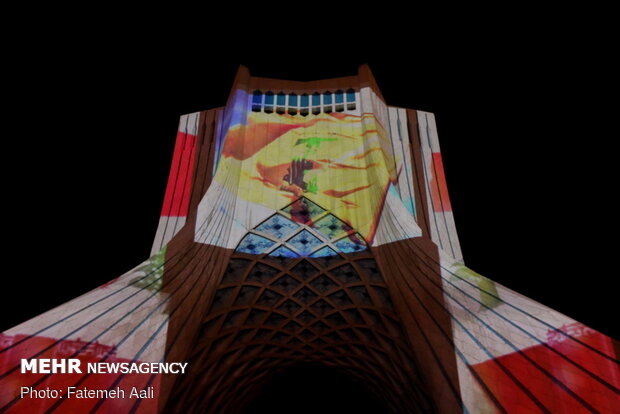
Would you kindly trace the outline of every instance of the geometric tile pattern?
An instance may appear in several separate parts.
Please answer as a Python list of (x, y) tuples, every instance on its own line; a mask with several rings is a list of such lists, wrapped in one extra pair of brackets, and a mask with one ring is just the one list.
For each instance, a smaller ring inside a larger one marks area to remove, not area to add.
[[(351, 376), (372, 385), (370, 389), (381, 390), (378, 395), (393, 412), (431, 412), (432, 408), (418, 376), (411, 351), (372, 253), (358, 234), (352, 229), (318, 206), (310, 206), (313, 213), (301, 212), (302, 222), (293, 223), (297, 228), (281, 220), (280, 213), (271, 217), (256, 228), (277, 247), (259, 254), (249, 253), (248, 242), (242, 242), (232, 256), (207, 314), (189, 360), (189, 365), (200, 366), (200, 379), (184, 377), (174, 391), (169, 403), (185, 412), (191, 412), (193, 407), (211, 407), (209, 412), (235, 412), (243, 409), (263, 382), (280, 369), (304, 363), (318, 363), (338, 369)], [(275, 261), (269, 252), (285, 247), (296, 253)], [(360, 249), (337, 249), (346, 240)], [(199, 381), (206, 393), (194, 393), (195, 386), (193, 381)], [(299, 201), (296, 208), (310, 205)], [(304, 239), (310, 240), (306, 245), (297, 242)]]
[(366, 250), (367, 246), (363, 238), (348, 225), (315, 203), (305, 198), (301, 197), (261, 223), (252, 230), (242, 239), (235, 251), (257, 255), (271, 251), (271, 256), (289, 258), (313, 256), (318, 257), (335, 256), (337, 251), (344, 253), (354, 253)]

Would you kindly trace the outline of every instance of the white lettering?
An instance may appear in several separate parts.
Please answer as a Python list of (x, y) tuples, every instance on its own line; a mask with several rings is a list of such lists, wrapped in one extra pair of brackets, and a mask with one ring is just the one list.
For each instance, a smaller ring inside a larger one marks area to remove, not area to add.
[(50, 366), (50, 359), (39, 359), (39, 372), (44, 374), (48, 374), (51, 373)]
[(33, 359), (29, 360), (25, 359), (21, 359), (21, 373), (31, 372), (33, 373), (37, 373), (37, 360)]
[(21, 387), (20, 394), (20, 398), (43, 399), (56, 399), (60, 397), (61, 393), (59, 390), (53, 390), (48, 387), (45, 389), (37, 390), (31, 387)]
[(185, 370), (188, 364), (188, 362), (184, 362), (186, 363), (179, 363), (179, 364), (181, 368), (181, 373), (185, 374)]
[(68, 362), (68, 373), (79, 373), (81, 374), (82, 372), (80, 368), (81, 361), (78, 359), (69, 359)]
[(21, 387), (20, 398), (24, 398), (24, 396), (28, 394), (31, 389), (30, 387)]
[(80, 367), (81, 361), (78, 359), (21, 359), (21, 373), (25, 373), (27, 372), (48, 374), (65, 373), (82, 373)]
[(119, 363), (113, 362), (99, 362), (95, 363), (87, 363), (87, 372), (95, 374), (114, 373), (128, 374), (129, 373), (154, 374), (170, 373), (174, 374), (185, 373), (188, 363), (173, 362), (169, 363), (148, 362), (134, 363), (123, 362)]

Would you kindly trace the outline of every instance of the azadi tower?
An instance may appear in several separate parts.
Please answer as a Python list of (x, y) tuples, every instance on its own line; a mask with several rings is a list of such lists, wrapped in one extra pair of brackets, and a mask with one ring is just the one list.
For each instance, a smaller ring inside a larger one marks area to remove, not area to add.
[[(464, 265), (445, 180), (434, 116), (430, 113), (387, 105), (367, 65), (355, 76), (308, 82), (299, 82), (253, 77), (244, 66), (239, 69), (226, 106), (181, 116), (169, 180), (151, 257), (133, 270), (88, 293), (0, 334), (0, 412), (29, 413), (241, 413), (277, 373), (311, 364), (325, 366), (358, 381), (391, 413), (620, 413), (619, 342), (484, 277)], [(76, 358), (86, 362), (188, 362), (186, 374), (109, 373), (21, 374), (21, 358)], [(71, 387), (99, 390), (153, 390), (152, 398), (20, 398), (21, 386), (40, 390)]]

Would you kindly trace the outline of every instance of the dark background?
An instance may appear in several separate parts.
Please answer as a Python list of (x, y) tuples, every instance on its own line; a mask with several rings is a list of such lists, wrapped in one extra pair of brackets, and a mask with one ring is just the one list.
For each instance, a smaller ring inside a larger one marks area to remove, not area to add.
[(224, 105), (239, 62), (248, 66), (252, 75), (295, 80), (306, 80), (353, 75), (361, 63), (369, 63), (388, 104), (435, 112), (450, 195), (466, 264), (476, 271), (615, 338), (620, 338), (617, 320), (616, 255), (611, 226), (615, 221), (611, 159), (615, 129), (600, 126), (611, 119), (600, 94), (605, 84), (595, 63), (582, 51), (560, 50), (553, 45), (538, 49), (498, 46), (479, 51), (465, 45), (457, 50), (409, 48), (402, 57), (376, 58), (364, 56), (348, 61), (310, 55), (294, 60), (279, 60), (271, 55), (252, 61), (225, 63), (206, 49), (194, 55), (178, 52), (102, 49), (73, 50), (35, 59), (27, 72), (5, 82), (16, 91), (5, 134), (5, 174), (6, 242), (0, 329), (6, 329), (65, 302), (124, 273), (148, 257), (158, 221), (180, 115)]

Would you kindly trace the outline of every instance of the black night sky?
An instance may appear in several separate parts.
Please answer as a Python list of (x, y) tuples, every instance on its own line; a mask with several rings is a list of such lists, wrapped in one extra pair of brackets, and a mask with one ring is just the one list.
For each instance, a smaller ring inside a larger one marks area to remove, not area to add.
[(252, 75), (293, 80), (308, 80), (353, 75), (360, 64), (369, 63), (388, 104), (435, 112), (450, 196), (466, 264), (474, 270), (613, 337), (620, 338), (617, 320), (617, 291), (612, 287), (617, 278), (615, 244), (595, 233), (601, 229), (610, 234), (616, 211), (608, 199), (615, 186), (603, 184), (609, 167), (601, 159), (612, 133), (595, 128), (604, 117), (603, 104), (595, 98), (596, 71), (579, 71), (574, 64), (584, 56), (517, 49), (485, 52), (436, 50), (436, 55), (412, 56), (388, 60), (360, 56), (358, 60), (344, 61), (307, 56), (299, 61), (264, 59), (246, 62), (241, 55), (234, 63), (222, 63), (213, 52), (186, 60), (175, 52), (141, 52), (90, 51), (39, 61), (25, 81), (20, 77), (21, 98), (16, 104), (18, 115), (5, 123), (17, 130), (4, 138), (15, 148), (5, 153), (7, 161), (21, 160), (5, 178), (10, 196), (4, 202), (9, 207), (6, 258), (12, 264), (5, 273), (0, 329), (7, 329), (125, 273), (148, 257), (161, 209), (179, 115), (224, 105), (239, 63), (248, 66)]

